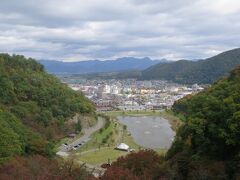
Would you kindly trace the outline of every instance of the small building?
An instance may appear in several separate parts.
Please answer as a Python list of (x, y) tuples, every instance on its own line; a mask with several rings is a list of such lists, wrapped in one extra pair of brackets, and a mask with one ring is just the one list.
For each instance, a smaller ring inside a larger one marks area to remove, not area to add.
[(72, 134), (68, 134), (68, 137), (73, 138), (75, 138), (76, 134), (74, 133), (70, 133)]
[(128, 145), (124, 143), (120, 143), (116, 148), (116, 149), (124, 151), (129, 151), (129, 146)]

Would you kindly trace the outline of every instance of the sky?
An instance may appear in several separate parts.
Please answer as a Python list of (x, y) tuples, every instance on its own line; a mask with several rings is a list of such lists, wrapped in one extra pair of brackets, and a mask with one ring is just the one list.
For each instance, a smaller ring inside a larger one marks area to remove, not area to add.
[(164, 58), (169, 60), (188, 59), (199, 59), (213, 56), (224, 51), (239, 47), (240, 37), (240, 0), (1, 0), (0, 11), (0, 52), (4, 52), (12, 54), (20, 54), (38, 59), (47, 59), (69, 61), (74, 61), (98, 59), (112, 59), (129, 56), (136, 57), (149, 57), (153, 59), (160, 59)]

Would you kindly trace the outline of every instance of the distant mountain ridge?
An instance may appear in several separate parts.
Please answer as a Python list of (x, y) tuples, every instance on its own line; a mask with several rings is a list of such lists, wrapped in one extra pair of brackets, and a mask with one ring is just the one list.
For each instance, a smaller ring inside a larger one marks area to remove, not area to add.
[(104, 60), (106, 61), (94, 60), (85, 61), (71, 62), (54, 61), (46, 60), (39, 60), (39, 64), (40, 63), (45, 66), (45, 68), (48, 72), (56, 74), (62, 73), (71, 74), (83, 74), (90, 73), (111, 72), (116, 72), (134, 70), (143, 70), (151, 66), (160, 63), (164, 63), (168, 61), (164, 60), (152, 60), (148, 57), (142, 58), (126, 57), (122, 57), (124, 58), (119, 58), (115, 60)]
[(127, 71), (122, 72), (116, 71), (105, 73), (90, 73), (82, 76), (83, 78), (90, 79), (123, 79), (132, 78), (140, 80), (166, 80), (178, 83), (187, 84), (196, 84), (194, 83), (203, 84), (211, 84), (218, 79), (229, 74), (227, 73), (240, 64), (240, 48), (230, 50), (204, 60), (185, 60), (161, 62), (143, 70)]
[(229, 74), (227, 73), (235, 67), (240, 64), (240, 47), (232, 50), (226, 51), (215, 56), (202, 60), (181, 60), (177, 61), (157, 60), (152, 60), (148, 58), (121, 58), (116, 60), (100, 61), (97, 60), (93, 61), (87, 61), (68, 63), (52, 61), (40, 61), (45, 67), (48, 72), (57, 73), (82, 74), (83, 78), (90, 79), (114, 79), (121, 79), (134, 78), (140, 80), (166, 80), (178, 83), (187, 84), (211, 84), (218, 79)]
[(192, 61), (182, 60), (170, 63), (153, 65), (145, 70), (143, 70), (139, 79), (143, 80), (162, 79), (180, 83), (192, 84), (197, 83), (208, 84), (212, 83), (221, 77), (228, 75), (228, 72), (235, 67), (240, 64), (240, 48), (230, 50), (219, 54), (210, 58), (204, 59), (206, 60)]

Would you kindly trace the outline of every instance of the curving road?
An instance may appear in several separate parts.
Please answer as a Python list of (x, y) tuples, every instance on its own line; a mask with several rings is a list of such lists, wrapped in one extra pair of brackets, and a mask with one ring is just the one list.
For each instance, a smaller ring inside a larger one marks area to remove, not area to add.
[(97, 131), (104, 126), (105, 122), (105, 121), (102, 117), (98, 117), (98, 119), (97, 123), (93, 126), (92, 127), (83, 129), (82, 132), (85, 134), (78, 139), (69, 144), (68, 147), (66, 147), (63, 145), (62, 144), (59, 148), (59, 152), (58, 150), (57, 155), (63, 156), (67, 156), (68, 154), (67, 152), (71, 151), (73, 147), (81, 143), (81, 144), (85, 143), (91, 139), (91, 135), (95, 132)]

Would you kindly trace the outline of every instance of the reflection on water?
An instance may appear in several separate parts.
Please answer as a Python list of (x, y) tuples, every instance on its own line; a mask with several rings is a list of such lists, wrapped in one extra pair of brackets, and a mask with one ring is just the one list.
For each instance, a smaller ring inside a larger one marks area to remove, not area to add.
[(170, 125), (168, 121), (162, 117), (150, 116), (135, 117), (129, 116), (118, 116), (117, 119), (118, 119), (120, 123), (127, 125), (127, 128), (133, 137), (136, 143), (144, 147), (149, 148), (169, 148), (172, 142), (175, 135), (175, 132), (172, 130)]

